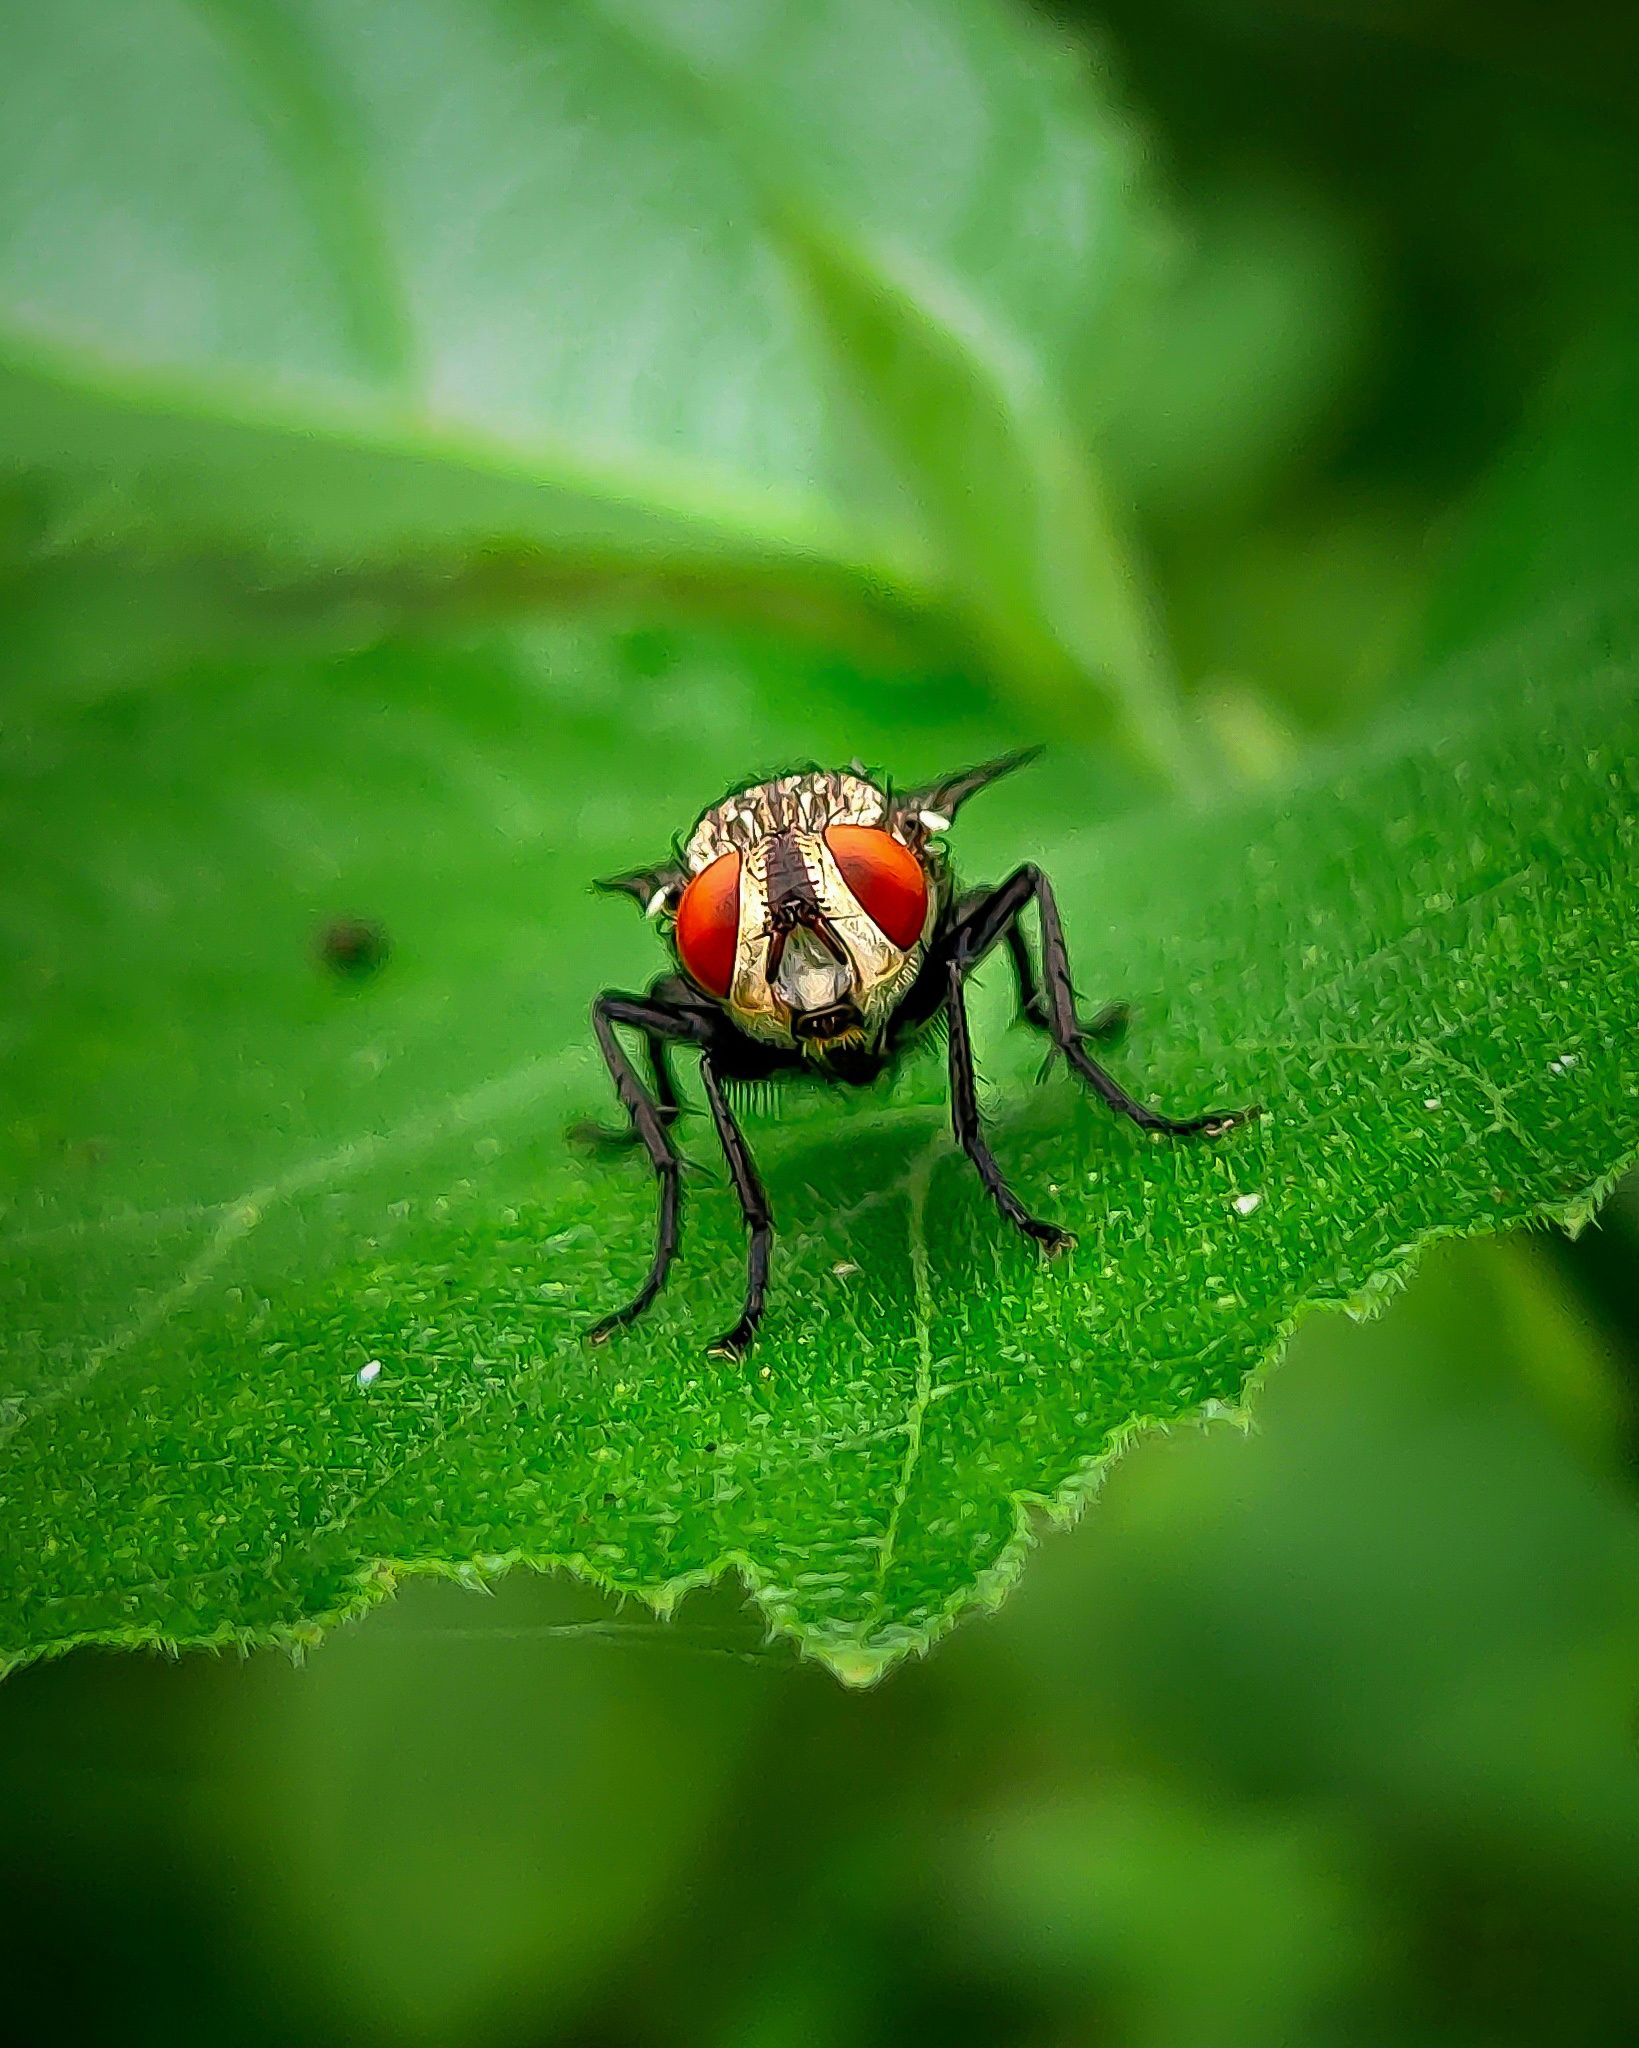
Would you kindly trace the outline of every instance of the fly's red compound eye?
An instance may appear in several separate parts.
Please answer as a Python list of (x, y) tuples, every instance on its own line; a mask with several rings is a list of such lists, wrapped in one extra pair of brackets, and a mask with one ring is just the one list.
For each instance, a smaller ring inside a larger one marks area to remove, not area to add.
[(740, 852), (724, 854), (693, 878), (684, 891), (676, 912), (675, 939), (684, 967), (700, 986), (719, 998), (727, 998), (734, 979), (739, 923)]
[(825, 830), (825, 840), (851, 893), (884, 935), (901, 950), (909, 950), (921, 938), (928, 910), (928, 881), (916, 856), (901, 842), (882, 829), (849, 825), (832, 825)]

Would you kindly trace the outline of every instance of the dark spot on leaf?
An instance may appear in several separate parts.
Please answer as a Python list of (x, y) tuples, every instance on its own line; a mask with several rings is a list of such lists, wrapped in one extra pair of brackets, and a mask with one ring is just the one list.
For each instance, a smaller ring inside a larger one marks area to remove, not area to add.
[(384, 926), (372, 920), (350, 917), (341, 917), (332, 920), (321, 929), (314, 947), (320, 964), (337, 977), (353, 980), (363, 980), (375, 974), (385, 965), (390, 953), (390, 941)]

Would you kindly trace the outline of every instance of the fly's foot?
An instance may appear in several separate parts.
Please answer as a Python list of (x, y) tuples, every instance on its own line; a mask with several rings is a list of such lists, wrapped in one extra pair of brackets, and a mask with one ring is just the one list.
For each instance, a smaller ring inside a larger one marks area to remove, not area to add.
[(1203, 1128), (1202, 1135), (1212, 1138), (1216, 1138), (1259, 1119), (1264, 1114), (1263, 1105), (1254, 1104), (1235, 1111), (1215, 1114)]
[(1192, 1119), (1178, 1120), (1156, 1116), (1153, 1121), (1147, 1121), (1145, 1126), (1155, 1138), (1201, 1137), (1215, 1139), (1256, 1120), (1263, 1114), (1263, 1105), (1256, 1104), (1234, 1111), (1212, 1111)]

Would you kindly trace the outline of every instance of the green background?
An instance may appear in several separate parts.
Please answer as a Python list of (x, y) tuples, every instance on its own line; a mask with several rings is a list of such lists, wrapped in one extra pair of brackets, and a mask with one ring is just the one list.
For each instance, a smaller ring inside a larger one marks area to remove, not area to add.
[[(1572, 1240), (1635, 1142), (1636, 55), (1624, 17), (1591, 9), (82, 5), (0, 21), (10, 95), (0, 160), (0, 888), (6, 947), (4, 1656), (88, 1643), (219, 1644), (171, 1660), (103, 1646), (16, 1671), (0, 1690), (0, 1957), (27, 2038), (473, 2043), (1620, 2041), (1630, 2036), (1639, 1901), (1638, 1207), (1622, 1188)], [(1066, 1269), (1005, 1240), (945, 1137), (936, 1060), (864, 1102), (798, 1101), (750, 1121), (783, 1231), (767, 1340), (743, 1374), (699, 1355), (726, 1315), (740, 1236), (721, 1180), (695, 1175), (683, 1259), (654, 1325), (590, 1357), (579, 1330), (637, 1277), (652, 1197), (631, 1158), (567, 1137), (608, 1112), (584, 1040), (589, 995), (642, 982), (657, 953), (589, 876), (656, 855), (721, 785), (805, 757), (861, 756), (907, 781), (1045, 735), (1048, 759), (964, 820), (965, 873), (1041, 858), (1091, 1002), (1123, 996), (1135, 1026), (1114, 1058), (1141, 1092), (1186, 1108), (1259, 1096), (1272, 1115), (1218, 1150), (1158, 1152), (1078, 1102), (1008, 1028), (994, 975), (976, 1003), (988, 1106), (1009, 1168), (1082, 1235)], [(1011, 1585), (1031, 1533), (1103, 1483), (998, 1613), (846, 1692)], [(315, 936), (344, 915), (378, 919), (392, 949), (376, 973), (326, 971)], [(318, 1622), (401, 1590), (293, 1662)]]

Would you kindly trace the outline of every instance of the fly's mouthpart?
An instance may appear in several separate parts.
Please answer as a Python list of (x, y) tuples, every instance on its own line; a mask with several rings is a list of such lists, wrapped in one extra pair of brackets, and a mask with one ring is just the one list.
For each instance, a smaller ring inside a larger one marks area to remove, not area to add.
[(822, 1042), (828, 1045), (862, 1045), (866, 1042), (865, 1021), (857, 1007), (850, 1002), (843, 1002), (822, 1010), (801, 1012), (794, 1015), (791, 1024), (792, 1035), (799, 1041)]
[(767, 977), (770, 986), (796, 1019), (807, 1014), (829, 1015), (843, 1006), (852, 1009), (846, 994), (854, 977), (852, 963), (833, 933), (823, 925), (804, 923), (776, 941), (778, 961), (771, 954)]

